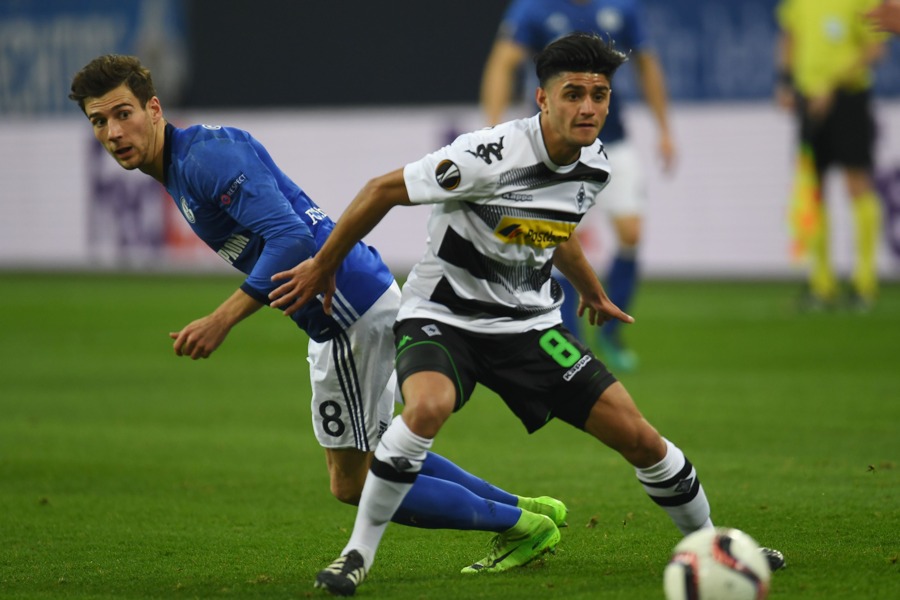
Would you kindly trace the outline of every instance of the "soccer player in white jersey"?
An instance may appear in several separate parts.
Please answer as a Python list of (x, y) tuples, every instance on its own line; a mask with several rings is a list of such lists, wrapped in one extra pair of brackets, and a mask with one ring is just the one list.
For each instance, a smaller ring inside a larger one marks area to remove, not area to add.
[[(406, 406), (381, 439), (367, 477), (351, 537), (338, 559), (317, 574), (316, 585), (338, 595), (351, 595), (369, 572), (385, 528), (415, 479), (437, 433), (448, 418), (468, 401), (477, 382), (495, 391), (531, 433), (555, 417), (585, 431), (618, 452), (634, 467), (640, 484), (684, 534), (712, 525), (709, 504), (693, 467), (679, 448), (661, 436), (642, 416), (627, 391), (583, 343), (561, 324), (562, 291), (549, 274), (554, 264), (580, 292), (579, 309), (596, 326), (612, 319), (634, 321), (610, 301), (572, 233), (610, 178), (610, 168), (598, 137), (608, 111), (612, 76), (626, 57), (596, 35), (572, 34), (554, 42), (536, 57), (538, 115), (461, 136), (445, 148), (369, 182), (345, 211), (329, 239), (313, 258), (275, 276), (276, 281), (287, 280), (271, 293), (272, 304), (289, 314), (320, 292), (325, 292), (324, 307), (329, 309), (336, 270), (344, 255), (396, 205), (434, 204), (428, 226), (429, 248), (406, 282), (395, 329), (396, 367)], [(561, 533), (549, 518), (541, 518), (528, 527), (501, 532), (488, 556), (463, 570), (466, 574), (500, 572), (526, 563), (557, 545)]]

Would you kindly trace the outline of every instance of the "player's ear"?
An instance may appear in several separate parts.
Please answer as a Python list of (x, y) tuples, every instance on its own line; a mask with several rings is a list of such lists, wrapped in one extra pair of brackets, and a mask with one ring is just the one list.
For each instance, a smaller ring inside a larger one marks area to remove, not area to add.
[(547, 100), (547, 94), (546, 90), (542, 87), (537, 87), (535, 95), (535, 99), (537, 104), (540, 108), (541, 112), (545, 112), (546, 108)]
[(154, 124), (159, 121), (162, 117), (162, 111), (161, 104), (157, 96), (153, 96), (147, 103), (146, 110), (150, 113), (152, 121)]

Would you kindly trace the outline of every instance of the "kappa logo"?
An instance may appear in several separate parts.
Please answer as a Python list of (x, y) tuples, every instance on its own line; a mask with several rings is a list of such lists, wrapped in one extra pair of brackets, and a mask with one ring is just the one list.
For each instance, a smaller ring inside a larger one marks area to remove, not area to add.
[(563, 379), (568, 382), (572, 380), (592, 359), (590, 354), (584, 356), (577, 361), (575, 365), (571, 368), (563, 375)]
[(440, 187), (446, 190), (451, 191), (457, 188), (461, 181), (461, 174), (457, 165), (449, 159), (445, 159), (438, 164), (435, 171), (436, 180)]
[(533, 195), (513, 192), (505, 192), (501, 197), (506, 200), (509, 200), (515, 202), (531, 202), (533, 199)]
[(423, 327), (422, 326), (422, 330), (427, 336), (432, 337), (437, 336), (442, 334), (440, 330), (437, 325), (433, 324), (429, 324)]
[(498, 161), (498, 162), (502, 160), (503, 141), (505, 136), (502, 136), (498, 142), (486, 144), (480, 144), (475, 151), (470, 150), (466, 150), (466, 152), (485, 161), (488, 165), (492, 164), (492, 157)]
[(192, 223), (196, 223), (196, 218), (185, 197), (182, 196), (180, 200), (182, 201), (180, 206), (181, 210), (188, 222)]

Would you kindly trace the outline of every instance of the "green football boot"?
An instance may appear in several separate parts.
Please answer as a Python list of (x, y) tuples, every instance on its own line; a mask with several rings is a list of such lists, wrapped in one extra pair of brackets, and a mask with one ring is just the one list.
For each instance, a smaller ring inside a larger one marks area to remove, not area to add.
[(486, 557), (471, 565), (462, 569), (461, 573), (496, 573), (527, 564), (547, 552), (553, 552), (560, 539), (560, 532), (550, 517), (523, 510), (520, 518), (514, 527), (495, 536), (491, 543), (491, 550)]
[(525, 497), (518, 497), (517, 506), (522, 509), (537, 514), (542, 514), (551, 518), (557, 527), (567, 527), (567, 516), (568, 512), (565, 504), (557, 499), (547, 496), (542, 496), (533, 498)]

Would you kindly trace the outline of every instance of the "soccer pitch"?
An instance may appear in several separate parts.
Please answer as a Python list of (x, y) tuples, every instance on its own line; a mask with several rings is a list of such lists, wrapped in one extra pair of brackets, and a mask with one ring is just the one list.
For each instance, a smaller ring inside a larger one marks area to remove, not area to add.
[[(315, 573), (337, 555), (348, 538), (355, 511), (330, 497), (323, 453), (310, 431), (305, 337), (278, 312), (267, 310), (238, 325), (211, 359), (196, 362), (174, 356), (168, 333), (209, 312), (241, 283), (236, 277), (136, 276), (0, 273), (0, 597), (12, 599), (69, 598), (301, 598), (326, 596), (311, 586)], [(887, 286), (874, 312), (795, 315), (789, 308), (797, 286), (788, 283), (650, 282), (641, 289), (628, 337), (643, 359), (640, 372), (621, 377), (650, 421), (683, 449), (696, 467), (712, 504), (715, 524), (737, 527), (786, 554), (788, 568), (774, 575), (769, 598), (900, 599), (900, 375), (897, 340), (900, 333), (900, 286)], [(566, 501), (571, 513), (557, 553), (519, 570), (496, 575), (465, 576), (458, 570), (484, 555), (491, 533), (389, 527), (375, 565), (357, 597), (402, 599), (662, 598), (662, 573), (670, 551), (681, 537), (666, 515), (646, 497), (625, 461), (587, 436), (555, 421), (530, 437), (496, 397), (483, 388), (440, 434), (433, 449), (507, 490), (526, 495), (552, 495)]]

